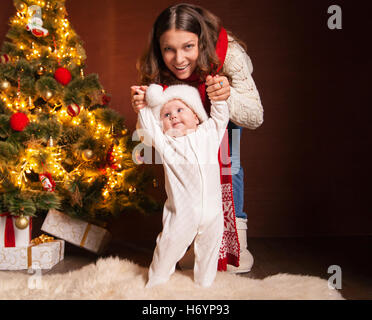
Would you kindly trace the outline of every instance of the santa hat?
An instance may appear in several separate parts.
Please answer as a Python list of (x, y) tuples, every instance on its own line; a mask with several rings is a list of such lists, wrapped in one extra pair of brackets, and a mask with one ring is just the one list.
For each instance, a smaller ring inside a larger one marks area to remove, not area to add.
[(162, 86), (155, 84), (151, 84), (146, 91), (146, 99), (148, 106), (152, 108), (152, 111), (156, 119), (160, 122), (160, 112), (162, 107), (168, 102), (172, 100), (178, 99), (185, 103), (189, 108), (193, 110), (198, 117), (200, 122), (201, 123), (208, 119), (208, 117), (201, 100), (199, 92), (197, 89), (191, 86), (182, 84), (178, 85), (173, 85), (168, 87), (164, 90)]

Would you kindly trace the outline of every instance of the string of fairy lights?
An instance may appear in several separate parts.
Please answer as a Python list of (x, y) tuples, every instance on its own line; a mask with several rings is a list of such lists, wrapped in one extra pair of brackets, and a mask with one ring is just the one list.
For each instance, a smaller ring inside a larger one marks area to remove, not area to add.
[[(109, 196), (111, 191), (118, 187), (123, 187), (119, 184), (123, 179), (125, 172), (120, 165), (125, 149), (118, 143), (113, 143), (112, 128), (104, 125), (97, 120), (94, 114), (81, 105), (79, 115), (73, 117), (63, 108), (57, 108), (61, 104), (56, 101), (55, 106), (48, 111), (62, 124), (68, 124), (78, 126), (82, 123), (82, 119), (89, 119), (83, 123), (89, 125), (95, 139), (105, 139), (111, 147), (111, 155), (113, 162), (117, 164), (114, 169), (108, 166), (104, 169), (108, 179), (101, 193), (106, 200)], [(56, 26), (56, 34), (51, 36), (54, 45), (43, 46), (34, 41), (28, 42), (24, 40), (15, 41), (18, 49), (23, 51), (26, 60), (30, 62), (43, 56), (50, 58), (54, 57), (59, 62), (66, 58), (76, 66), (82, 66), (85, 54), (79, 43), (76, 47), (71, 47), (67, 44), (71, 38), (76, 36), (67, 19), (64, 4), (58, 8), (60, 12), (54, 22)], [(87, 161), (92, 159), (86, 159), (72, 171), (67, 172), (61, 164), (65, 156), (63, 148), (56, 145), (50, 137), (47, 148), (43, 152), (48, 154), (47, 160), (42, 164), (58, 182), (65, 182), (71, 179), (76, 175), (81, 176)], [(5, 82), (1, 83), (0, 98), (13, 113), (35, 109), (33, 113), (27, 113), (30, 122), (37, 122), (41, 109), (34, 104), (32, 97), (22, 95), (19, 78), (16, 96), (7, 94), (7, 90), (10, 84)], [(25, 188), (28, 181), (27, 174), (40, 168), (40, 150), (31, 143), (26, 149), (16, 170), (10, 172), (20, 189)], [(25, 28), (30, 19), (28, 8), (24, 2), (19, 1), (16, 3), (17, 13), (10, 20), (11, 25)], [(38, 5), (46, 16), (52, 7), (50, 1), (29, 1), (30, 5)], [(96, 176), (103, 173), (97, 172), (91, 172), (87, 182), (92, 182)], [(44, 92), (47, 99), (52, 97), (54, 93)], [(43, 72), (53, 72), (53, 70), (46, 70), (41, 66)], [(82, 68), (80, 75), (84, 77)]]

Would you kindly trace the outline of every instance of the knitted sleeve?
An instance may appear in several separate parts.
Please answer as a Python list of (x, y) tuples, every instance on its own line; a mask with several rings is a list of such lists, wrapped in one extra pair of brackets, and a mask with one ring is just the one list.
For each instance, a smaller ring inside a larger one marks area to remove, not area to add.
[(229, 43), (225, 61), (222, 70), (231, 77), (232, 81), (230, 84), (230, 96), (227, 100), (230, 112), (230, 120), (240, 126), (251, 129), (255, 129), (263, 123), (263, 109), (258, 91), (251, 75), (253, 68), (250, 58), (245, 51), (233, 38), (229, 37)]

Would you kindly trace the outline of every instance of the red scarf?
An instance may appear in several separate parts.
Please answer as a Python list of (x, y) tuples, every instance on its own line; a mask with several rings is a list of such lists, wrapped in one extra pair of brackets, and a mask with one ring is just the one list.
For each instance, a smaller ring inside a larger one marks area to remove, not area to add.
[[(228, 39), (226, 30), (222, 27), (221, 28), (220, 33), (216, 45), (216, 53), (220, 61), (220, 63), (216, 71), (216, 74), (222, 69), (226, 56), (228, 45)], [(211, 103), (207, 95), (205, 81), (201, 81), (199, 76), (194, 72), (189, 78), (184, 81), (187, 82), (197, 82), (198, 84), (198, 90), (207, 113), (209, 116)]]
[[(229, 157), (229, 149), (228, 134), (227, 129), (221, 144), (218, 156), (219, 158), (222, 195), (222, 200), (224, 219), (224, 229), (222, 242), (219, 255), (218, 268), (219, 271), (226, 271), (227, 263), (239, 267), (239, 257), (240, 247), (236, 226), (235, 208), (234, 207), (232, 182), (231, 167), (231, 160)], [(216, 53), (220, 61), (219, 65), (216, 72), (217, 73), (222, 69), (226, 56), (228, 45), (228, 39), (226, 30), (222, 27), (221, 28), (216, 46)], [(205, 82), (199, 80), (198, 83), (198, 90), (205, 108), (208, 114), (210, 113), (210, 109), (211, 103), (207, 95)], [(195, 81), (200, 78), (194, 73), (185, 81), (188, 82)]]
[[(231, 168), (231, 160), (229, 156), (230, 152), (229, 153), (228, 131), (226, 130), (224, 137), (221, 143), (218, 156), (220, 167), (221, 184), (222, 194), (222, 205), (224, 217), (224, 229), (222, 243), (220, 248), (218, 266), (218, 271), (226, 271), (227, 264), (233, 265), (237, 267), (239, 266), (240, 248), (236, 226), (236, 221), (233, 194)], [(216, 72), (217, 73), (221, 70), (225, 60), (228, 46), (228, 39), (226, 30), (222, 27), (221, 28), (216, 45), (216, 53), (220, 61), (219, 65)], [(207, 95), (205, 81), (201, 81), (199, 76), (195, 72), (184, 82), (189, 82), (198, 83), (197, 87), (206, 111), (209, 116), (211, 103)], [(168, 86), (163, 85), (164, 89)]]

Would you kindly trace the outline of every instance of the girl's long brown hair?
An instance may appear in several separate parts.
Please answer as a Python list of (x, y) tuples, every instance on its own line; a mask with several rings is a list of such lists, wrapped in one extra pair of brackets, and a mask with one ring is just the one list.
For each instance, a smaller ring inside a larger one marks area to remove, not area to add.
[(176, 78), (167, 68), (163, 60), (159, 40), (162, 34), (168, 30), (173, 29), (191, 32), (198, 35), (199, 53), (195, 70), (201, 80), (204, 80), (208, 74), (214, 74), (219, 66), (219, 60), (215, 50), (221, 24), (219, 18), (207, 10), (199, 6), (190, 4), (181, 3), (170, 7), (166, 9), (159, 15), (154, 24), (150, 36), (148, 48), (138, 62), (137, 66), (140, 76), (140, 81), (143, 85), (154, 83), (171, 84), (177, 82)]

